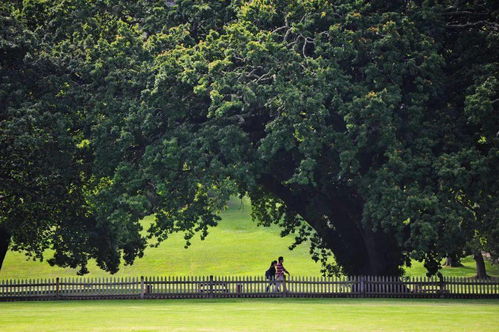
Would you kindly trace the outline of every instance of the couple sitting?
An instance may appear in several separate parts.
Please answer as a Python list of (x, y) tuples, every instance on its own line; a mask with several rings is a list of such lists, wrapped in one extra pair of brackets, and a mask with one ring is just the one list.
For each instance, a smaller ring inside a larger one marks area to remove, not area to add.
[(283, 263), (284, 260), (282, 256), (278, 258), (278, 261), (272, 261), (269, 269), (265, 273), (265, 277), (270, 281), (266, 288), (267, 293), (273, 285), (275, 291), (279, 292), (282, 283), (283, 288), (283, 292), (287, 292), (285, 281), (285, 277), (284, 273), (290, 275), (288, 271), (284, 268)]

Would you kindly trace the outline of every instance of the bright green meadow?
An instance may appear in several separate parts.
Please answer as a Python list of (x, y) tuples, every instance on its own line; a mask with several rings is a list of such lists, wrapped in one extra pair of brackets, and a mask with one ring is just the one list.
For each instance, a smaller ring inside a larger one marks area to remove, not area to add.
[[(212, 228), (207, 238), (203, 241), (196, 237), (188, 249), (184, 248), (183, 234), (174, 234), (157, 248), (147, 248), (144, 257), (138, 260), (131, 266), (122, 266), (116, 276), (175, 276), (198, 275), (239, 276), (261, 276), (268, 267), (270, 261), (284, 255), (286, 268), (295, 276), (318, 276), (320, 272), (320, 264), (312, 261), (308, 251), (308, 244), (303, 244), (291, 252), (288, 248), (293, 241), (291, 236), (281, 238), (278, 226), (266, 227), (260, 227), (250, 218), (250, 205), (246, 198), (242, 200), (232, 200), (222, 215), (222, 220), (217, 227)], [(51, 267), (45, 262), (28, 261), (23, 254), (15, 252), (9, 252), (6, 257), (0, 273), (0, 279), (50, 278), (60, 276), (75, 276), (76, 270)], [(443, 268), (443, 274), (450, 276), (466, 276), (471, 277), (476, 273), (473, 258), (469, 257), (463, 260), (464, 267), (456, 268)], [(414, 262), (413, 266), (406, 271), (408, 275), (425, 276), (425, 270), (421, 263)], [(110, 275), (97, 268), (95, 264), (91, 264), (89, 277), (102, 277)], [(495, 276), (499, 276), (499, 266), (487, 264), (488, 273)], [(153, 217), (143, 220), (145, 228), (151, 222)]]
[(223, 331), (415, 331), (497, 331), (499, 324), (499, 300), (471, 300), (467, 301), (449, 300), (352, 299), (218, 299), (214, 300), (99, 301), (45, 302), (28, 302), (0, 303), (0, 328), (3, 332), (36, 331)]

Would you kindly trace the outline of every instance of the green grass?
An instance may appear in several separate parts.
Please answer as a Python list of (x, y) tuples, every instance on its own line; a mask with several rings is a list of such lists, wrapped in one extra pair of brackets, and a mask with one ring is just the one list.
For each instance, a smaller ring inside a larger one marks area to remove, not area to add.
[[(308, 252), (308, 246), (301, 246), (291, 252), (288, 248), (294, 240), (290, 237), (281, 238), (277, 227), (258, 227), (256, 223), (251, 220), (249, 204), (246, 199), (242, 202), (238, 200), (231, 201), (228, 208), (222, 215), (223, 219), (216, 228), (212, 228), (207, 238), (203, 242), (196, 236), (188, 250), (184, 248), (183, 234), (174, 234), (157, 248), (147, 248), (144, 257), (138, 260), (131, 266), (122, 266), (116, 276), (125, 276), (155, 275), (160, 276), (211, 275), (230, 276), (228, 275), (247, 276), (263, 275), (271, 261), (279, 256), (285, 256), (285, 264), (290, 272), (296, 275), (320, 275), (320, 264), (312, 261)], [(0, 279), (33, 277), (40, 278), (62, 276), (75, 276), (75, 270), (51, 267), (45, 262), (27, 261), (23, 253), (9, 252), (6, 257), (0, 275)], [(110, 275), (92, 264), (89, 268), (91, 272), (88, 276), (101, 277)], [(143, 223), (148, 224), (152, 218), (147, 218)]]
[[(176, 234), (172, 236), (157, 248), (147, 248), (144, 257), (138, 260), (131, 266), (122, 266), (116, 276), (138, 276), (142, 275), (159, 276), (209, 275), (230, 276), (261, 276), (271, 261), (281, 255), (285, 257), (285, 266), (293, 275), (306, 276), (318, 276), (320, 272), (320, 265), (312, 261), (308, 252), (308, 246), (304, 244), (291, 252), (288, 248), (293, 241), (291, 237), (281, 238), (279, 234), (280, 230), (275, 226), (269, 228), (259, 227), (250, 219), (250, 208), (246, 198), (242, 201), (236, 200), (231, 201), (228, 208), (222, 215), (222, 220), (218, 226), (212, 229), (206, 240), (202, 241), (197, 237), (192, 241), (191, 247), (184, 249), (183, 234)], [(76, 270), (51, 267), (45, 262), (27, 261), (23, 254), (9, 251), (0, 272), (0, 279), (48, 278), (70, 276), (75, 276)], [(449, 276), (466, 276), (471, 277), (476, 273), (473, 259), (469, 257), (463, 260), (465, 267), (455, 268), (444, 268), (443, 273)], [(421, 263), (415, 262), (411, 268), (406, 271), (408, 275), (424, 276), (425, 270)], [(95, 264), (91, 264), (89, 277), (102, 277), (110, 275), (97, 268)], [(499, 277), (499, 266), (487, 264), (488, 274)], [(149, 224), (153, 218), (145, 218), (144, 224)]]
[(497, 331), (499, 324), (499, 300), (471, 300), (467, 301), (449, 300), (351, 299), (218, 299), (216, 300), (159, 300), (44, 302), (30, 302), (0, 303), (0, 329), (4, 332), (17, 331), (195, 331), (387, 331)]
[[(472, 256), (468, 256), (463, 258), (461, 262), (464, 265), (460, 267), (444, 267), (442, 270), (443, 275), (451, 277), (472, 277), (476, 275), (476, 271), (475, 262)], [(412, 276), (425, 276), (426, 270), (421, 262), (414, 261), (411, 267), (406, 270), (406, 274)], [(487, 274), (494, 277), (499, 277), (499, 264), (491, 264), (489, 260), (485, 262), (486, 266)]]

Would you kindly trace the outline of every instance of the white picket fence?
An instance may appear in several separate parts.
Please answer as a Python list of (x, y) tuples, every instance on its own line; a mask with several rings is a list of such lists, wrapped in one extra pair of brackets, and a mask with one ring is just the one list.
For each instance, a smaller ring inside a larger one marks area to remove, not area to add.
[(359, 276), (331, 278), (313, 277), (290, 277), (283, 285), (276, 281), (270, 282), (262, 277), (228, 277), (202, 276), (164, 277), (127, 277), (89, 278), (81, 277), (42, 279), (8, 280), (0, 280), (0, 301), (29, 300), (88, 299), (141, 299), (164, 298), (215, 298), (238, 297), (383, 297), (410, 298), (499, 298), (499, 278), (489, 279), (479, 279), (459, 277), (445, 277), (440, 280), (436, 278), (416, 277)]

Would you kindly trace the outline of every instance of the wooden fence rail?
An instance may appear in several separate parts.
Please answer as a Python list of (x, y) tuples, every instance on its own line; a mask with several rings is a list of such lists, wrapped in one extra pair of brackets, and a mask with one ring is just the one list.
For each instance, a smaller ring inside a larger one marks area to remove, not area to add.
[(433, 278), (419, 277), (356, 276), (332, 278), (312, 277), (290, 277), (284, 284), (277, 281), (270, 281), (260, 277), (224, 277), (204, 276), (166, 277), (128, 277), (88, 278), (82, 277), (15, 280), (0, 280), (0, 301), (29, 300), (88, 299), (140, 299), (163, 298), (215, 298), (238, 297), (357, 297), (432, 298), (499, 298), (499, 278), (481, 280), (477, 279), (458, 277)]

